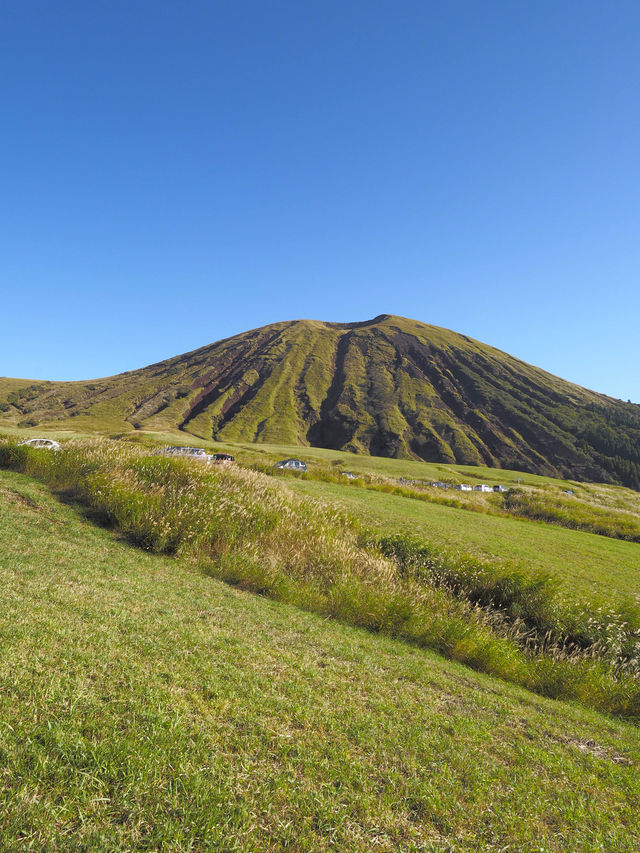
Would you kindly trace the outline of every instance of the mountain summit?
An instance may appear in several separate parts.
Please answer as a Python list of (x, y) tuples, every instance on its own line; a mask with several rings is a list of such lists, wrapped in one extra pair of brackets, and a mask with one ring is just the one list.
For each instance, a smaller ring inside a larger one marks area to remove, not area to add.
[(534, 472), (624, 483), (640, 489), (640, 406), (622, 402), (571, 384), (487, 345), (451, 331), (385, 313), (367, 322), (344, 324), (302, 320), (277, 323), (253, 330), (150, 366), (109, 378), (71, 383), (0, 380), (0, 420), (26, 425), (53, 424), (70, 417), (75, 428), (114, 432), (129, 430), (180, 430), (202, 438), (233, 442), (311, 445), (378, 455), (515, 468)]

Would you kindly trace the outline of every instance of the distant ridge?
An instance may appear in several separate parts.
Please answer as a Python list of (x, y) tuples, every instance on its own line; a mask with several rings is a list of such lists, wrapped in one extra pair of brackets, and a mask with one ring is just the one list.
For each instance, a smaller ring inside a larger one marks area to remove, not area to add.
[(448, 330), (384, 313), (369, 321), (342, 324), (308, 320), (285, 321), (258, 328), (147, 367), (115, 376), (84, 382), (35, 382), (0, 378), (0, 422), (30, 426), (64, 426), (113, 434), (141, 429), (158, 431), (179, 430), (191, 435), (220, 441), (312, 445), (378, 455), (504, 467), (581, 479), (618, 482), (640, 489), (640, 406), (616, 400), (565, 381), (480, 342)]

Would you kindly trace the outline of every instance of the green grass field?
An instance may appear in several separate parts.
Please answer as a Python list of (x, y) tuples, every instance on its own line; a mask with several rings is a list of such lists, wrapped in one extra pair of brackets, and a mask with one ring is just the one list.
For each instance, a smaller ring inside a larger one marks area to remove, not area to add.
[(487, 515), (350, 486), (295, 478), (287, 478), (288, 486), (298, 492), (332, 501), (338, 501), (365, 521), (383, 530), (406, 530), (427, 541), (487, 558), (493, 558), (513, 564), (526, 571), (542, 571), (556, 576), (571, 593), (587, 599), (594, 593), (609, 595), (627, 594), (640, 599), (640, 545), (538, 522)]
[(0, 473), (0, 596), (2, 600), (0, 849), (51, 851), (368, 851), (479, 851), (635, 853), (640, 846), (640, 740), (637, 727), (569, 704), (547, 700), (423, 651), (224, 586), (180, 559), (157, 556), (134, 549), (25, 476), (4, 471)]
[[(568, 591), (587, 600), (594, 595), (640, 597), (640, 544), (564, 528), (557, 525), (485, 514), (353, 487), (347, 482), (330, 483), (288, 475), (286, 485), (298, 492), (331, 501), (338, 501), (367, 522), (387, 532), (391, 530), (406, 531), (439, 545), (516, 566), (521, 570), (548, 573), (559, 579)], [(344, 470), (390, 482), (402, 478), (417, 480), (444, 479), (454, 482), (482, 482), (515, 486), (519, 480), (535, 494), (559, 493), (567, 487), (575, 491), (575, 500), (583, 510), (605, 508), (640, 521), (640, 494), (625, 488), (560, 480), (518, 472), (469, 466), (433, 464), (352, 454), (338, 451), (289, 445), (211, 443), (173, 432), (155, 433), (140, 431), (129, 438), (150, 446), (166, 444), (191, 444), (232, 453), (243, 464), (272, 465), (274, 461), (292, 456), (306, 460), (312, 472), (338, 473)], [(453, 497), (464, 505), (483, 507), (492, 505), (497, 496), (461, 492), (430, 490), (436, 499)], [(79, 435), (59, 430), (39, 433), (64, 440)], [(5, 430), (5, 434), (28, 438), (34, 431)]]

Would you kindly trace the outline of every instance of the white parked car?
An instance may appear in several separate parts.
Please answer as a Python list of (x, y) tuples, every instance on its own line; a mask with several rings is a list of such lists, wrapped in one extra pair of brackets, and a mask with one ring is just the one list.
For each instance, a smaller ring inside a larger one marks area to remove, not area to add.
[(57, 441), (46, 438), (33, 438), (22, 442), (21, 441), (19, 446), (28, 446), (41, 449), (59, 450), (61, 446)]
[(178, 456), (202, 461), (208, 464), (211, 462), (213, 457), (207, 453), (205, 449), (196, 447), (176, 446), (169, 446), (156, 451), (156, 454), (168, 456)]
[(297, 470), (295, 471), (305, 472), (307, 471), (307, 467), (305, 462), (301, 460), (297, 459), (288, 459), (277, 462), (274, 466), (275, 468), (280, 469)]

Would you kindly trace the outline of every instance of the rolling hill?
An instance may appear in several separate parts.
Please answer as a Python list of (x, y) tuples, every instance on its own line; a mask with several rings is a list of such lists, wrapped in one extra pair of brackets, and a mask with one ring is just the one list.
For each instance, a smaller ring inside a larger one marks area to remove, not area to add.
[(0, 424), (93, 431), (114, 434), (138, 430), (156, 432), (178, 431), (207, 440), (311, 445), (382, 456), (513, 468), (534, 473), (624, 484), (640, 490), (640, 407), (576, 386), (487, 345), (451, 331), (391, 315), (382, 315), (364, 323), (339, 324), (305, 320), (282, 322), (256, 329), (144, 368), (111, 377), (84, 382), (42, 382), (0, 378)]

